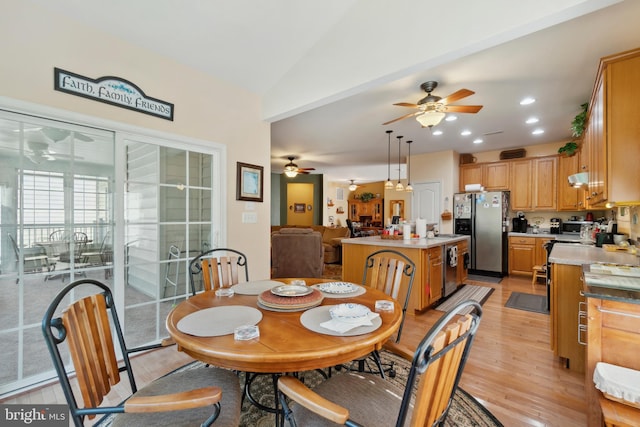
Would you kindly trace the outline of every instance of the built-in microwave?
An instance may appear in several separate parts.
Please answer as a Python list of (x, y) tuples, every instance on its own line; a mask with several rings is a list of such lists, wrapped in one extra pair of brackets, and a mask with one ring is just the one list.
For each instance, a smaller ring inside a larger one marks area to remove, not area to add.
[(583, 225), (589, 225), (589, 226), (593, 225), (593, 221), (563, 221), (562, 224), (562, 234), (579, 234)]

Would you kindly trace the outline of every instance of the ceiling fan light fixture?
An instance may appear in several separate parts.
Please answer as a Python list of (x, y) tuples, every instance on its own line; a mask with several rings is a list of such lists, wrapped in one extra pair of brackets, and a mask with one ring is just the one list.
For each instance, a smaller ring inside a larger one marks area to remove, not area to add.
[(426, 112), (417, 116), (416, 119), (423, 127), (432, 127), (438, 125), (446, 115), (445, 113), (437, 111), (426, 111)]
[(292, 168), (286, 167), (284, 172), (287, 177), (292, 178), (296, 177), (297, 175), (297, 170)]
[(351, 191), (355, 191), (356, 190), (358, 186), (354, 183), (354, 180), (351, 180), (351, 183), (348, 188), (350, 192)]

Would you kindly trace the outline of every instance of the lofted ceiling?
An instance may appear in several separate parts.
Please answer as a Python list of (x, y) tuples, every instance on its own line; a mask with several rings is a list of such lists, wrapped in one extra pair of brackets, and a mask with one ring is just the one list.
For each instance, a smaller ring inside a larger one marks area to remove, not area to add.
[[(272, 123), (272, 171), (279, 173), (292, 155), (299, 167), (312, 167), (334, 181), (371, 182), (387, 178), (387, 129), (393, 130), (392, 162), (397, 163), (397, 135), (403, 135), (403, 141), (412, 140), (412, 155), (452, 149), (463, 154), (507, 149), (571, 139), (570, 122), (591, 95), (599, 57), (638, 47), (640, 36), (640, 2), (635, 0), (542, 0), (534, 2), (503, 0), (437, 2), (432, 0), (322, 0), (225, 1), (221, 0), (111, 0), (108, 5), (98, 0), (27, 0), (36, 6), (58, 13), (261, 95), (265, 120)], [(477, 114), (457, 114), (457, 121), (440, 123), (432, 129), (422, 128), (413, 117), (383, 127), (383, 123), (413, 111), (409, 108), (392, 105), (399, 102), (415, 103), (425, 96), (419, 85), (431, 79), (440, 82), (432, 94), (444, 97), (464, 87), (476, 92), (453, 105), (484, 105)], [(537, 100), (527, 107), (518, 104), (527, 95)], [(530, 126), (524, 121), (535, 116), (540, 122)], [(460, 136), (461, 130), (470, 130), (470, 136)], [(532, 135), (534, 129), (542, 129), (545, 133)], [(402, 163), (407, 151), (403, 145)]]

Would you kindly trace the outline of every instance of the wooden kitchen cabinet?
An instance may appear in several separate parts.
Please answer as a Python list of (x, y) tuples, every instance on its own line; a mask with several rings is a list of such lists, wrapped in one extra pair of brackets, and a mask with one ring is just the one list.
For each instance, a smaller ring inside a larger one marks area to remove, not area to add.
[(587, 402), (588, 427), (602, 427), (602, 419), (599, 402), (600, 393), (595, 387), (593, 381), (593, 373), (598, 362), (604, 362), (640, 371), (640, 358), (638, 358), (638, 349), (640, 349), (640, 304), (589, 297), (587, 301), (587, 367), (585, 375), (585, 387)]
[(541, 210), (556, 210), (557, 204), (557, 156), (544, 157), (518, 160), (511, 163), (510, 185), (511, 195), (511, 209), (515, 211), (520, 210), (526, 211)]
[(536, 237), (531, 237), (509, 236), (509, 257), (508, 261), (509, 265), (509, 274), (516, 274), (531, 275), (536, 261)]
[(580, 303), (584, 304), (585, 299), (582, 295), (583, 284), (582, 279), (582, 266), (576, 265), (552, 264), (550, 291), (551, 304), (550, 311), (550, 324), (551, 346), (555, 356), (559, 357), (569, 369), (581, 373), (585, 373), (585, 345), (580, 343), (586, 340), (584, 334), (579, 338), (578, 319), (579, 311), (584, 310), (584, 307), (580, 308)]
[(466, 184), (483, 184), (483, 164), (467, 164), (465, 165), (461, 165), (459, 171), (460, 178), (459, 179), (459, 190), (464, 193)]
[(584, 171), (581, 166), (582, 162), (582, 155), (580, 151), (572, 156), (558, 156), (558, 163), (557, 202), (558, 203), (557, 210), (562, 211), (579, 211), (585, 209), (585, 190), (581, 188), (575, 188), (569, 185), (568, 180), (568, 176)]
[(640, 115), (640, 78), (640, 48), (601, 58), (588, 113), (588, 119), (585, 135), (590, 147), (589, 164), (589, 185), (587, 197), (589, 206), (601, 207), (608, 203), (626, 204), (640, 201), (640, 169), (637, 164), (637, 160), (640, 156), (640, 128), (637, 124), (637, 119)]
[(532, 178), (532, 165), (530, 159), (523, 159), (521, 160), (513, 161), (511, 165), (510, 192), (510, 209), (514, 211), (523, 210), (531, 210), (532, 204), (532, 195), (533, 191)]
[(482, 184), (487, 191), (492, 191), (509, 190), (510, 166), (510, 162), (497, 162), (460, 165), (460, 191), (465, 191), (465, 185), (470, 184)]
[(426, 267), (424, 270), (428, 272), (427, 282), (428, 284), (428, 290), (423, 291), (423, 307), (427, 307), (436, 302), (442, 297), (443, 275), (443, 247), (441, 246), (429, 248), (424, 251)]
[(483, 165), (483, 184), (487, 191), (509, 190), (510, 166), (510, 162), (496, 162), (492, 163), (487, 163)]

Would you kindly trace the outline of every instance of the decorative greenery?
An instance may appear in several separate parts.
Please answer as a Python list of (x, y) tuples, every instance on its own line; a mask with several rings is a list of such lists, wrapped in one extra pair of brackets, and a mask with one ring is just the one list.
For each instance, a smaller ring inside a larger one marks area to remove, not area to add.
[(578, 115), (577, 114), (571, 124), (571, 128), (573, 137), (578, 138), (583, 134), (585, 127), (587, 116), (588, 103), (584, 103), (581, 105), (582, 111)]
[(360, 195), (360, 200), (363, 202), (367, 202), (374, 198), (374, 194), (370, 192), (365, 192)]
[(565, 156), (570, 156), (574, 155), (578, 148), (578, 144), (574, 141), (569, 141), (571, 142), (568, 142), (563, 146), (558, 149), (558, 153), (563, 154), (567, 155)]

